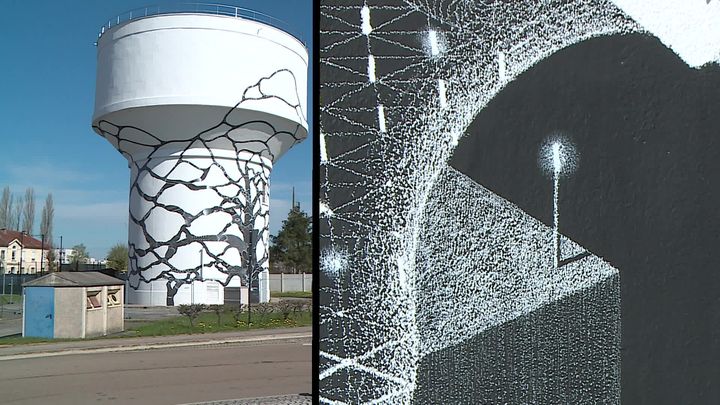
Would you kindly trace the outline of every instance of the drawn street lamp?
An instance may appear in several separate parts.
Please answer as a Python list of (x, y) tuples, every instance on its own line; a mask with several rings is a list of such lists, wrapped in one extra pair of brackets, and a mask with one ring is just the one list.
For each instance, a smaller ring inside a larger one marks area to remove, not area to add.
[(552, 144), (553, 164), (553, 180), (554, 184), (553, 193), (553, 218), (554, 240), (554, 266), (555, 268), (559, 267), (560, 257), (561, 259), (559, 224), (559, 209), (558, 205), (559, 185), (559, 178), (562, 167), (561, 154), (563, 145), (556, 141)]
[(562, 259), (561, 244), (561, 236), (559, 230), (559, 191), (560, 177), (569, 175), (575, 170), (577, 163), (577, 154), (572, 143), (563, 137), (557, 135), (552, 137), (546, 142), (541, 149), (540, 160), (540, 165), (546, 172), (550, 172), (552, 177), (553, 185), (553, 260), (554, 268), (559, 268)]

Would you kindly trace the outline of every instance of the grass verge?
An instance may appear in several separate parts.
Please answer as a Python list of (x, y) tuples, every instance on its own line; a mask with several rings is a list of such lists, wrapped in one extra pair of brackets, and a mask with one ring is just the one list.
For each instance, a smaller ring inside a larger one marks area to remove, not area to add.
[(181, 316), (140, 324), (133, 328), (135, 332), (134, 336), (156, 336), (186, 334), (221, 332), (241, 330), (281, 328), (312, 325), (312, 316), (310, 312), (305, 311), (290, 314), (286, 319), (282, 313), (270, 313), (265, 315), (253, 313), (249, 327), (247, 321), (247, 311), (236, 318), (232, 313), (226, 312), (222, 313), (219, 321), (215, 313), (202, 313), (194, 322), (194, 327), (191, 327), (187, 317)]
[(22, 303), (22, 296), (18, 294), (12, 294), (14, 295), (6, 294), (4, 295), (0, 294), (0, 304)]
[(42, 338), (26, 337), (22, 337), (17, 335), (0, 338), (0, 347), (17, 345), (24, 344), (48, 343), (51, 342), (61, 342), (77, 340), (83, 340), (81, 339), (52, 339)]
[(0, 346), (9, 345), (28, 344), (98, 339), (105, 339), (129, 337), (160, 336), (191, 334), (199, 334), (219, 332), (295, 327), (312, 325), (312, 313), (307, 311), (288, 314), (287, 319), (284, 314), (275, 312), (266, 314), (253, 313), (249, 327), (247, 323), (247, 311), (239, 315), (237, 320), (232, 312), (222, 312), (219, 323), (215, 313), (207, 312), (200, 315), (194, 322), (194, 327), (191, 327), (188, 318), (183, 316), (170, 317), (162, 320), (142, 322), (126, 322), (126, 330), (119, 334), (101, 337), (84, 339), (52, 339), (12, 336), (0, 338)]
[(299, 291), (296, 291), (292, 292), (272, 292), (270, 293), (271, 297), (284, 298), (312, 298), (312, 292), (310, 291), (305, 292)]

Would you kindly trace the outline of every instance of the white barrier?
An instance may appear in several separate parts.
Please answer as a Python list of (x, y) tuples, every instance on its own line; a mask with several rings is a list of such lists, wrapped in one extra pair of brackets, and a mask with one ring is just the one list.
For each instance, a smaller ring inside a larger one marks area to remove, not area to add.
[(307, 292), (312, 291), (312, 274), (290, 274), (281, 273), (277, 274), (270, 274), (270, 291), (277, 292), (289, 292), (300, 291)]

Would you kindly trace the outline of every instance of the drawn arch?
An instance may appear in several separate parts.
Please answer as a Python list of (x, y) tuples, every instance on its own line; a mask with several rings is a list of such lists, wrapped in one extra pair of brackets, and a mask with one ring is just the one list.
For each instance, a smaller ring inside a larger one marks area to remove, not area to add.
[[(715, 213), (720, 199), (716, 173), (720, 173), (720, 144), (716, 135), (720, 128), (720, 98), (715, 94), (720, 85), (720, 67), (713, 63), (700, 69), (692, 69), (654, 37), (642, 34), (596, 37), (557, 51), (514, 79), (486, 105), (469, 126), (449, 161), (448, 173), (434, 186), (437, 191), (460, 174), (486, 189), (490, 194), (547, 226), (552, 226), (552, 183), (537, 165), (538, 149), (548, 135), (559, 130), (569, 136), (577, 146), (581, 160), (576, 172), (562, 181), (560, 233), (619, 270), (621, 329), (607, 323), (603, 326), (622, 333), (621, 402), (638, 403), (649, 398), (656, 403), (701, 403), (711, 365), (704, 359), (720, 357), (716, 333), (706, 320), (716, 318), (720, 305), (711, 299), (720, 282), (720, 275), (705, 271), (720, 265), (718, 252), (720, 216)], [(557, 323), (553, 317), (568, 313), (559, 300), (535, 326)], [(425, 217), (438, 214), (432, 197)], [(483, 372), (482, 365), (467, 365), (465, 372)], [(519, 319), (522, 327), (534, 326), (527, 316)], [(448, 361), (449, 352), (437, 354), (436, 361)], [(493, 349), (487, 342), (475, 339), (471, 343)], [(458, 347), (456, 351), (467, 359), (469, 349)], [(432, 357), (420, 369), (432, 370)], [(598, 299), (597, 291), (591, 290), (591, 301)], [(686, 341), (696, 341), (698, 345), (677, 345)], [(657, 367), (647, 368), (650, 357)], [(527, 348), (515, 348), (525, 356)], [(675, 385), (693, 389), (675, 390)], [(428, 258), (420, 254), (418, 262)], [(603, 321), (594, 325), (602, 329)]]

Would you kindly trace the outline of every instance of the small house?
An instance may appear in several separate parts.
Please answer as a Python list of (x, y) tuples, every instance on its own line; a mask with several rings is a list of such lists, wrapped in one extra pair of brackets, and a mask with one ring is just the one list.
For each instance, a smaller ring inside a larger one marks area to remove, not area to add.
[(55, 272), (23, 284), (23, 336), (51, 338), (83, 338), (100, 336), (124, 331), (124, 281), (98, 272)]

